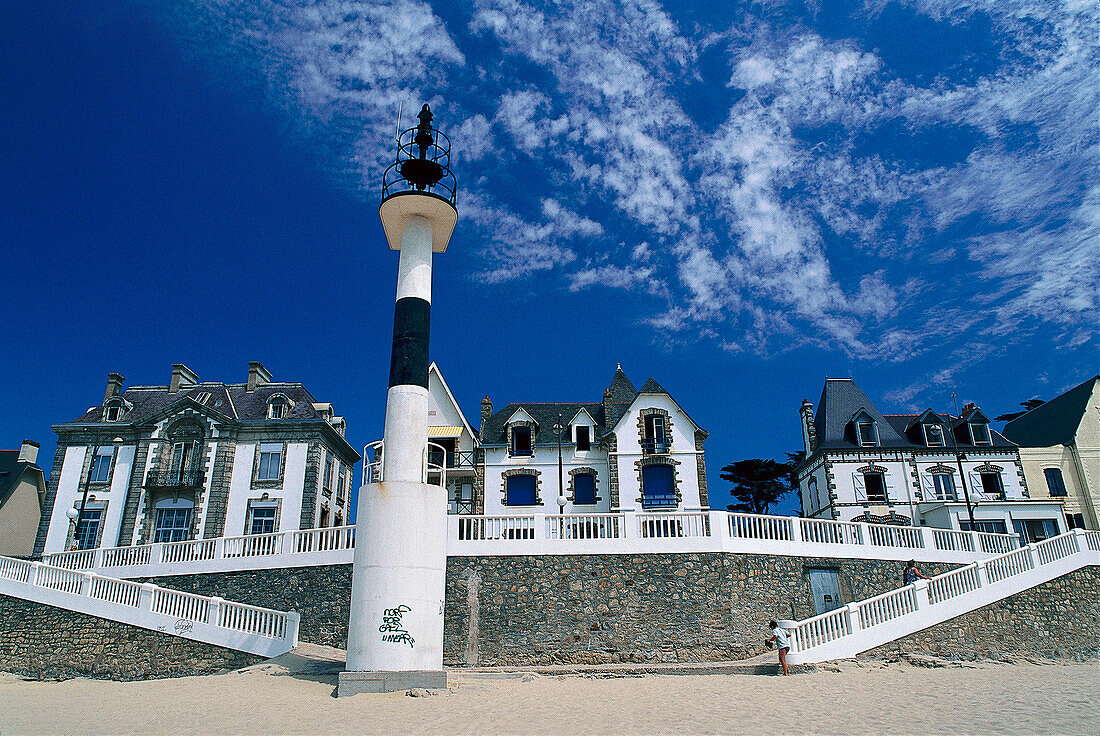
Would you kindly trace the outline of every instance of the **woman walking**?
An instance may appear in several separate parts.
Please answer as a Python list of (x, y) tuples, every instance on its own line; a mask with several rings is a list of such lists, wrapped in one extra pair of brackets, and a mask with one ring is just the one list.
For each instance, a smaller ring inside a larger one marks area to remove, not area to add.
[(773, 620), (768, 623), (773, 635), (764, 641), (768, 646), (775, 645), (778, 649), (778, 654), (783, 676), (789, 675), (789, 668), (786, 661), (786, 656), (790, 648), (789, 635), (786, 630), (778, 626), (777, 622)]

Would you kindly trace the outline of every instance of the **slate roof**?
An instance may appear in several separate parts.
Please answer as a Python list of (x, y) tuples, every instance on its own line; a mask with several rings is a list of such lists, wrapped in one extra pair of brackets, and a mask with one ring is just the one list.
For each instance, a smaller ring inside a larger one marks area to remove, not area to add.
[[(198, 397), (205, 392), (211, 394), (204, 406), (239, 422), (267, 421), (267, 402), (273, 394), (283, 394), (293, 402), (293, 406), (286, 417), (278, 421), (326, 421), (312, 406), (317, 401), (302, 384), (292, 382), (263, 384), (248, 393), (246, 384), (225, 384), (217, 382), (205, 382), (169, 393), (167, 386), (133, 386), (121, 393), (124, 404), (121, 419), (108, 425), (142, 424), (156, 419), (172, 406)], [(102, 423), (107, 406), (95, 406), (76, 419), (55, 425), (61, 427)]]
[(1089, 400), (1100, 380), (1099, 374), (1053, 399), (1009, 422), (1004, 426), (1003, 435), (1020, 446), (1039, 447), (1047, 447), (1060, 444), (1069, 444), (1073, 442), (1084, 415), (1087, 410)]
[[(857, 412), (863, 410), (875, 421), (880, 443), (875, 448), (900, 449), (927, 449), (918, 421), (928, 410), (915, 414), (882, 415), (852, 379), (827, 379), (814, 418), (817, 440), (814, 454), (831, 449), (856, 449), (860, 448), (850, 423)], [(991, 445), (979, 445), (980, 448), (1008, 448), (1016, 445), (990, 427)], [(956, 440), (959, 447), (974, 447), (969, 441), (968, 433), (956, 433)], [(935, 416), (955, 426), (965, 423), (958, 418), (933, 412)], [(953, 447), (950, 438), (945, 437), (946, 447)]]
[(44, 480), (41, 469), (37, 464), (18, 461), (20, 450), (0, 450), (0, 506), (7, 502), (23, 474), (28, 469), (36, 470), (43, 482), (40, 492), (44, 491)]

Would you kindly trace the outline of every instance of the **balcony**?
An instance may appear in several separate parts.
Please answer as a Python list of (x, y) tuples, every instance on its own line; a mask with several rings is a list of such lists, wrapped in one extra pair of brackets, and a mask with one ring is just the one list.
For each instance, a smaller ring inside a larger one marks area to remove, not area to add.
[(445, 467), (449, 473), (455, 471), (466, 471), (473, 472), (476, 466), (474, 451), (458, 451), (444, 450), (429, 446), (428, 461), (430, 465)]
[(204, 472), (198, 468), (193, 470), (180, 470), (152, 471), (148, 473), (144, 486), (147, 489), (170, 490), (189, 490), (202, 488), (204, 484)]
[(667, 437), (646, 437), (641, 442), (641, 447), (643, 455), (665, 454), (669, 454), (671, 450), (671, 439)]

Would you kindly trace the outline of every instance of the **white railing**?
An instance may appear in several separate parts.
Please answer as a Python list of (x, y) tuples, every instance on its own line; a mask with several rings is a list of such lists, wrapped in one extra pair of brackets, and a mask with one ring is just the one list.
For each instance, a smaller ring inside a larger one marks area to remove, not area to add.
[[(919, 580), (912, 584), (802, 621), (781, 623), (791, 632), (792, 647), (787, 660), (792, 663), (816, 662), (848, 657), (942, 622), (1054, 579), (1087, 565), (1100, 565), (1100, 534), (1077, 530), (987, 559), (978, 561), (927, 580)], [(945, 535), (943, 543), (958, 543), (960, 538)]]
[[(967, 563), (1010, 551), (1018, 545), (1018, 537), (974, 532), (698, 510), (580, 514), (452, 515), (448, 517), (448, 554), (452, 556), (688, 552), (723, 552), (897, 560), (916, 559), (926, 562)], [(44, 561), (56, 567), (77, 570), (92, 570), (119, 577), (129, 577), (350, 563), (355, 542), (355, 526), (334, 527), (59, 553), (48, 556)], [(1087, 542), (1100, 546), (1100, 533)]]
[[(448, 451), (441, 445), (428, 441), (421, 457), (421, 482), (446, 487), (447, 483), (447, 461)], [(362, 457), (362, 477), (363, 485), (382, 482), (384, 478), (383, 470), (384, 440), (378, 440), (364, 446)], [(441, 458), (439, 462), (433, 462), (433, 457)]]
[(297, 613), (272, 610), (160, 587), (150, 583), (141, 583), (0, 556), (0, 594), (37, 602), (169, 634), (269, 657), (284, 653), (296, 646), (300, 618)]

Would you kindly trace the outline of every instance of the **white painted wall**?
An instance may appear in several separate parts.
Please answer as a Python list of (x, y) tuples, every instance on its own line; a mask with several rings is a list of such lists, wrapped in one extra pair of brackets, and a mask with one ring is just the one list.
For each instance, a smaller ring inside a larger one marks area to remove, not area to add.
[(136, 446), (131, 445), (118, 448), (112, 473), (108, 498), (96, 497), (100, 500), (106, 500), (108, 504), (99, 546), (104, 548), (118, 545), (121, 524), (136, 450)]
[(283, 464), (283, 482), (281, 488), (252, 488), (253, 468), (256, 458), (256, 443), (237, 444), (231, 476), (224, 535), (237, 536), (245, 533), (248, 505), (251, 500), (258, 500), (266, 493), (270, 500), (280, 500), (278, 531), (294, 530), (300, 528), (308, 443), (286, 443)]
[(64, 513), (78, 502), (81, 475), (86, 455), (92, 448), (83, 446), (72, 446), (67, 448), (64, 457), (46, 540), (43, 549), (43, 554), (49, 554), (63, 551), (69, 530), (70, 522)]
[[(534, 448), (535, 456), (509, 457), (506, 448), (486, 448), (485, 453), (485, 515), (508, 515), (534, 513), (558, 513), (558, 471), (557, 446), (549, 448), (539, 447)], [(570, 470), (585, 467), (593, 468), (597, 473), (596, 484), (598, 501), (596, 505), (566, 505), (564, 513), (605, 513), (610, 511), (610, 475), (606, 452), (595, 446), (589, 452), (577, 453), (573, 445), (562, 443), (562, 484), (566, 497), (570, 496), (569, 490)], [(504, 505), (503, 473), (514, 468), (531, 468), (539, 471), (539, 495), (543, 503), (536, 506), (509, 507)]]
[[(225, 536), (237, 536), (243, 534), (246, 517), (256, 452), (256, 443), (238, 443), (235, 450), (233, 466), (230, 479), (230, 487), (227, 500), (226, 518), (223, 532)], [(255, 498), (259, 498), (264, 491), (260, 491), (255, 494)]]

